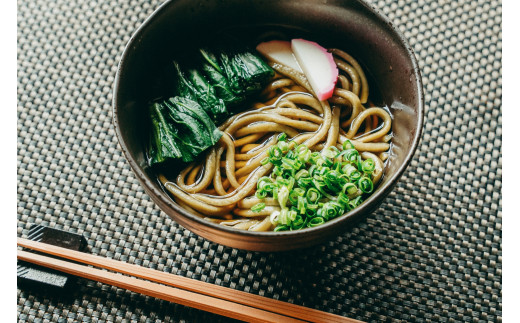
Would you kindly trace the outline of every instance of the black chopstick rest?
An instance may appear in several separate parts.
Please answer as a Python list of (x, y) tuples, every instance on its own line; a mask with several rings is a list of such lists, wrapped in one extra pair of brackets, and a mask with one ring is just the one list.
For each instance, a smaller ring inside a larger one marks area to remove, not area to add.
[[(18, 260), (17, 267), (17, 281), (18, 285), (43, 290), (47, 292), (59, 292), (69, 288), (69, 286), (73, 285), (76, 277), (57, 271)], [(32, 225), (29, 231), (27, 239), (37, 241), (77, 251), (85, 251), (87, 248), (87, 240), (81, 235), (68, 232), (40, 225)]]

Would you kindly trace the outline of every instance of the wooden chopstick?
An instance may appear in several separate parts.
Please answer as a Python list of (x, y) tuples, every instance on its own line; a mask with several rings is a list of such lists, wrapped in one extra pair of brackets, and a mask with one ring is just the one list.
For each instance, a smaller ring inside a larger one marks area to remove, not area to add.
[(254, 322), (306, 322), (301, 320), (267, 311), (220, 299), (159, 284), (152, 282), (101, 270), (61, 260), (24, 251), (18, 250), (18, 259), (67, 273), (118, 287), (127, 289), (131, 291), (187, 306), (240, 320)]
[[(286, 321), (291, 318), (314, 322), (362, 322), (356, 320), (321, 311), (260, 296), (192, 279), (106, 258), (21, 238), (17, 239), (17, 244), (22, 247), (98, 267), (141, 278), (154, 282), (190, 291), (196, 295), (183, 295), (187, 297), (203, 296), (224, 301), (249, 308), (283, 316)], [(203, 303), (196, 306), (188, 305), (186, 300), (165, 299), (167, 294), (157, 295), (148, 295), (146, 289), (140, 290), (138, 285), (132, 289), (130, 285), (136, 281), (144, 282), (133, 277), (130, 283), (126, 281), (122, 282), (126, 287), (106, 282), (113, 285), (151, 296), (216, 313), (222, 315), (231, 317), (229, 311), (224, 312), (210, 305), (207, 310)], [(73, 274), (98, 281), (100, 280), (82, 276), (81, 268), (76, 268)], [(114, 274), (99, 270), (103, 275), (110, 274), (114, 275), (120, 279), (129, 277)], [(35, 254), (25, 252), (24, 257)], [(77, 265), (83, 268), (94, 269), (85, 266)], [(238, 315), (245, 315), (242, 311)], [(24, 261), (34, 262), (29, 259)], [(59, 266), (65, 266), (61, 262)], [(157, 286), (165, 286), (152, 283)], [(251, 317), (245, 320), (251, 321)], [(58, 269), (69, 273), (72, 273), (64, 270)]]

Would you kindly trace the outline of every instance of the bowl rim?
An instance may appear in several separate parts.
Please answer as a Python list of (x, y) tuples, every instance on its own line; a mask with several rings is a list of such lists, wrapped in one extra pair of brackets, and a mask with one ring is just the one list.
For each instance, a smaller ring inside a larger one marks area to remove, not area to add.
[[(153, 185), (153, 181), (132, 157), (125, 142), (117, 119), (118, 113), (118, 108), (120, 104), (118, 95), (120, 84), (122, 69), (130, 54), (132, 46), (135, 40), (166, 8), (176, 2), (176, 0), (167, 0), (153, 11), (132, 35), (126, 45), (119, 62), (114, 81), (112, 107), (112, 117), (117, 139), (125, 157), (135, 175), (150, 197), (156, 202), (153, 195), (180, 216), (185, 217), (201, 225), (210, 227), (218, 231), (223, 231), (235, 236), (250, 237), (260, 237), (274, 240), (280, 237), (289, 237), (303, 234), (308, 235), (327, 231), (337, 224), (359, 216), (369, 209), (370, 205), (383, 200), (391, 191), (411, 162), (421, 139), (424, 125), (425, 103), (424, 91), (420, 69), (415, 53), (402, 32), (379, 9), (363, 0), (355, 0), (389, 27), (389, 32), (393, 34), (404, 48), (411, 63), (416, 81), (413, 86), (417, 89), (417, 100), (419, 104), (417, 108), (417, 118), (418, 122), (410, 148), (404, 157), (404, 161), (383, 185), (378, 188), (373, 194), (358, 207), (348, 213), (328, 221), (319, 226), (302, 230), (273, 232), (269, 231), (264, 232), (243, 230), (236, 229), (211, 222), (190, 213), (180, 206), (174, 203), (172, 198), (163, 190), (156, 190)], [(180, 224), (175, 217), (165, 210), (159, 203), (155, 203), (162, 211), (176, 222)]]

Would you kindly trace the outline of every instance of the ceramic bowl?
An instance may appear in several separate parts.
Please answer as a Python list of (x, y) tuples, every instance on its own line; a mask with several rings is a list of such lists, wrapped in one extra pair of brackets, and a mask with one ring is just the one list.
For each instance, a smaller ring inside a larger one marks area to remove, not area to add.
[[(146, 192), (161, 209), (176, 222), (194, 233), (214, 242), (236, 248), (258, 251), (280, 251), (308, 247), (331, 239), (352, 227), (376, 209), (393, 188), (411, 161), (420, 139), (423, 124), (424, 106), (424, 96), (419, 68), (412, 49), (399, 30), (380, 12), (363, 1), (343, 0), (316, 1), (312, 0), (285, 1), (273, 0), (203, 0), (178, 0), (165, 2), (147, 19), (131, 38), (122, 56), (117, 72), (114, 89), (113, 118), (115, 129), (121, 148), (133, 171)], [(156, 176), (147, 166), (145, 152), (148, 129), (145, 125), (148, 102), (171, 86), (171, 81), (165, 75), (165, 67), (188, 46), (194, 45), (215, 31), (240, 30), (253, 38), (267, 31), (287, 33), (317, 41), (325, 47), (336, 47), (344, 50), (354, 57), (363, 65), (369, 76), (371, 91), (376, 90), (393, 115), (393, 142), (390, 155), (383, 179), (375, 191), (363, 204), (346, 215), (336, 218), (318, 227), (297, 231), (271, 232), (254, 232), (239, 230), (212, 223), (190, 213), (178, 205), (163, 188), (158, 181)]]

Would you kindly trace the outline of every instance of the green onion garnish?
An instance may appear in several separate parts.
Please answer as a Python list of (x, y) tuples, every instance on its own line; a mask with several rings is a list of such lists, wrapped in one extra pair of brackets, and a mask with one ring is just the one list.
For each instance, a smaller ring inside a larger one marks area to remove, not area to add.
[(266, 206), (265, 203), (261, 202), (256, 204), (252, 207), (251, 206), (251, 211), (255, 212), (259, 212), (263, 210), (265, 207)]
[[(333, 146), (327, 148), (320, 152), (313, 152), (305, 145), (287, 141), (287, 135), (283, 133), (277, 137), (278, 143), (268, 149), (268, 156), (262, 160), (262, 164), (272, 163), (274, 167), (270, 175), (260, 178), (257, 183), (256, 197), (260, 199), (271, 197), (277, 201), (281, 210), (271, 213), (270, 220), (276, 231), (297, 230), (308, 227), (315, 227), (341, 215), (359, 206), (367, 195), (373, 192), (374, 186), (372, 179), (376, 164), (372, 159), (363, 160), (353, 144), (348, 140), (344, 141), (341, 151)], [(250, 209), (255, 212), (261, 212), (265, 207), (265, 203), (259, 202)]]

